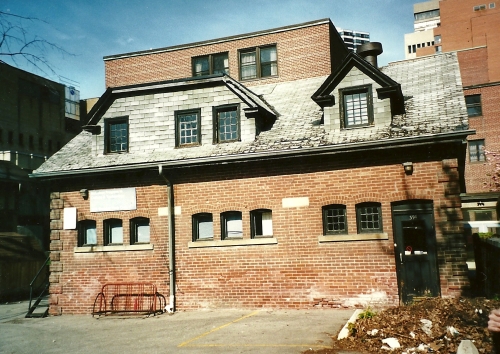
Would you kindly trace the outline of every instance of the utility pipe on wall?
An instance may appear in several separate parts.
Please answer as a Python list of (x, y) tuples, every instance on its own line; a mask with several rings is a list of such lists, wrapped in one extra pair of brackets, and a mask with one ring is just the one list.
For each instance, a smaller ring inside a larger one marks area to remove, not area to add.
[(170, 302), (165, 308), (166, 312), (173, 313), (175, 310), (175, 263), (174, 234), (174, 217), (175, 219), (174, 211), (174, 207), (173, 184), (164, 176), (163, 172), (162, 165), (158, 165), (158, 169), (159, 175), (163, 178), (167, 185), (167, 194), (168, 216), (168, 243), (169, 265), (169, 284)]

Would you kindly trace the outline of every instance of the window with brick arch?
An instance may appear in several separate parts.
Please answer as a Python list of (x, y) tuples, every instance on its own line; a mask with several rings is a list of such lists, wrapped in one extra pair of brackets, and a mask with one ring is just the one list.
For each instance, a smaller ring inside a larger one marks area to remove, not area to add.
[(273, 236), (272, 213), (271, 209), (257, 209), (250, 212), (251, 226), (251, 237), (254, 238), (265, 237), (269, 237)]
[(210, 213), (198, 213), (193, 215), (192, 216), (192, 240), (194, 241), (213, 240), (214, 236), (213, 227), (213, 215)]
[(242, 220), (242, 212), (238, 211), (228, 211), (221, 214), (221, 231), (222, 239), (241, 238), (243, 237)]
[(104, 245), (123, 245), (123, 229), (122, 220), (113, 218), (111, 219), (107, 219), (103, 221), (104, 231)]
[(90, 245), (97, 245), (96, 220), (82, 220), (78, 222), (78, 246), (80, 247)]
[(135, 244), (139, 244), (150, 243), (150, 219), (145, 217), (136, 217), (131, 219), (130, 220), (130, 243), (131, 245)]
[(361, 203), (356, 205), (356, 212), (358, 233), (375, 233), (383, 231), (382, 222), (382, 217), (381, 204), (376, 202), (367, 202), (365, 203)]
[(323, 221), (323, 231), (324, 235), (347, 234), (347, 219), (346, 206), (341, 204), (333, 204), (322, 207)]

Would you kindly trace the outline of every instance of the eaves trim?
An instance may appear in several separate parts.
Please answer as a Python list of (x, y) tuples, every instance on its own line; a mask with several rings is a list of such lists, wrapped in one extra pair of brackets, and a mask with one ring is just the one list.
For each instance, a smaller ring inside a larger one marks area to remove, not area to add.
[(30, 174), (30, 178), (61, 178), (78, 175), (85, 175), (93, 173), (103, 173), (141, 169), (157, 168), (159, 166), (180, 167), (223, 164), (264, 160), (270, 160), (294, 157), (300, 157), (331, 154), (345, 153), (378, 149), (396, 148), (421, 145), (432, 143), (445, 143), (459, 140), (463, 140), (469, 135), (475, 134), (475, 130), (465, 130), (456, 132), (424, 135), (411, 138), (406, 137), (358, 143), (352, 143), (300, 149), (279, 151), (270, 151), (254, 153), (197, 158), (187, 160), (161, 161), (112, 166), (107, 166), (95, 168), (49, 172), (43, 172)]

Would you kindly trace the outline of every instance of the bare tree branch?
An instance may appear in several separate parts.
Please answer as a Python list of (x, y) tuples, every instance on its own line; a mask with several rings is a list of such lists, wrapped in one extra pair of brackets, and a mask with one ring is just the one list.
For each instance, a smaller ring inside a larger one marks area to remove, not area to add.
[(57, 75), (53, 67), (47, 59), (46, 55), (48, 51), (55, 51), (63, 55), (73, 55), (56, 44), (49, 41), (34, 34), (29, 33), (26, 29), (29, 22), (47, 24), (46, 21), (33, 17), (28, 17), (11, 13), (0, 11), (0, 57), (9, 57), (16, 66), (21, 66), (24, 64), (29, 64), (41, 72), (46, 75), (51, 74)]

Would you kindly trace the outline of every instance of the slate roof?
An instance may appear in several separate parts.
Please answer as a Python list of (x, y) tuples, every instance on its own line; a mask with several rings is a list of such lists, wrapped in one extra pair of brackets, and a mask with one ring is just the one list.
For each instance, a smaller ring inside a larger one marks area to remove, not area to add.
[(335, 130), (335, 133), (325, 131), (322, 121), (322, 112), (320, 106), (310, 98), (326, 80), (326, 76), (288, 82), (254, 86), (249, 90), (239, 83), (230, 80), (235, 89), (246, 92), (246, 98), (250, 97), (254, 103), (276, 113), (277, 118), (271, 129), (260, 133), (253, 142), (239, 142), (223, 144), (209, 144), (193, 148), (177, 149), (158, 147), (138, 153), (106, 154), (93, 155), (91, 149), (92, 135), (84, 131), (67, 144), (34, 172), (33, 176), (38, 177), (96, 171), (115, 168), (120, 169), (151, 165), (173, 165), (249, 158), (291, 153), (304, 153), (332, 149), (350, 149), (375, 143), (396, 144), (402, 139), (437, 138), (442, 135), (457, 135), (465, 136), (472, 133), (468, 128), (468, 121), (459, 68), (456, 53), (444, 53), (436, 55), (391, 63), (379, 70), (400, 84), (404, 96), (405, 113), (394, 117), (391, 125), (383, 125), (365, 129)]

